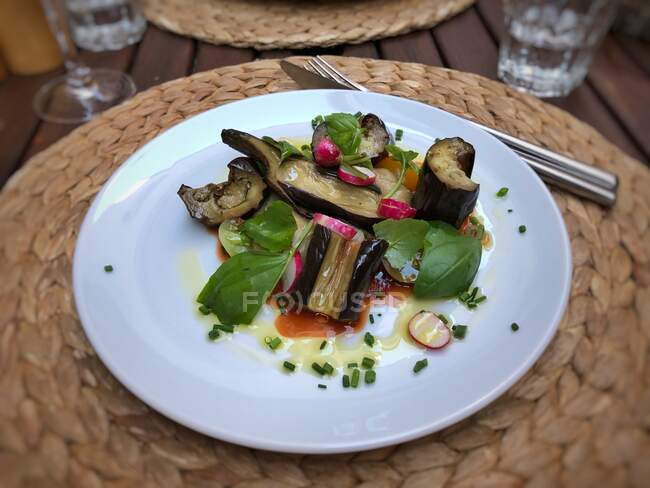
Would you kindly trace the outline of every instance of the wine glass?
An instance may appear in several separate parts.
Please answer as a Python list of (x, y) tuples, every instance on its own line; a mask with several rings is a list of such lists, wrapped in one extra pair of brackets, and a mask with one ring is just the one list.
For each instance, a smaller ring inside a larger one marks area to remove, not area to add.
[(46, 17), (63, 55), (66, 73), (50, 81), (40, 88), (33, 101), (34, 110), (43, 119), (49, 122), (64, 123), (78, 123), (86, 121), (103, 111), (122, 102), (132, 96), (136, 90), (133, 80), (126, 74), (116, 70), (100, 68), (90, 68), (80, 61), (77, 49), (70, 35), (63, 0), (41, 0)]

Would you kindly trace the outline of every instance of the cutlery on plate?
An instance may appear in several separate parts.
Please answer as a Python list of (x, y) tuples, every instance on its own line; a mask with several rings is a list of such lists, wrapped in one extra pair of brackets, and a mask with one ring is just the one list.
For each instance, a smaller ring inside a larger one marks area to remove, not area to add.
[[(467, 119), (471, 123), (493, 135), (506, 144), (545, 181), (558, 187), (606, 206), (615, 204), (618, 181), (616, 175), (538, 146), (518, 138)], [(280, 63), (283, 70), (303, 88), (325, 88), (348, 89), (362, 91), (369, 91), (367, 88), (351, 80), (321, 57), (317, 56), (308, 61), (304, 68), (283, 60)]]

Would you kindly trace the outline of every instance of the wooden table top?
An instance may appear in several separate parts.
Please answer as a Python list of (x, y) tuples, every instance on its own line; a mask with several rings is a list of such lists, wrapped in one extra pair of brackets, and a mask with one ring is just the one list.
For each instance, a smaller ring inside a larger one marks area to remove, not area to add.
[[(212, 45), (163, 31), (154, 26), (149, 26), (141, 42), (119, 51), (99, 53), (82, 52), (82, 59), (91, 66), (119, 69), (130, 73), (139, 91), (170, 80), (208, 69), (251, 61), (257, 58), (277, 58), (298, 54), (334, 54), (415, 62), (475, 73), (494, 79), (497, 75), (498, 42), (503, 32), (501, 4), (492, 0), (478, 0), (475, 6), (433, 28), (378, 41), (318, 50), (279, 50), (259, 52), (249, 49)], [(650, 155), (650, 44), (618, 35), (609, 35), (599, 50), (591, 67), (587, 80), (568, 97), (548, 100), (592, 126), (630, 155), (648, 164)], [(52, 73), (34, 76), (11, 76), (0, 83), (0, 186), (28, 159), (71, 131), (75, 126), (41, 122), (31, 109), (32, 99), (38, 88), (62, 70)]]

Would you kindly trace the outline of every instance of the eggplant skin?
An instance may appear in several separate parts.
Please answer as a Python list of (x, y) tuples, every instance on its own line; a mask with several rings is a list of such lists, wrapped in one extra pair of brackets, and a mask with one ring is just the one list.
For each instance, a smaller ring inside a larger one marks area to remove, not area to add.
[(198, 220), (208, 227), (214, 227), (229, 219), (240, 217), (257, 208), (263, 199), (266, 186), (265, 182), (254, 168), (253, 163), (250, 159), (241, 157), (235, 159), (228, 164), (229, 170), (228, 181), (217, 184), (210, 183), (200, 188), (193, 188), (182, 184), (178, 191), (179, 196), (185, 205), (191, 217)]
[(361, 120), (360, 124), (363, 131), (359, 152), (364, 153), (371, 158), (374, 165), (387, 155), (386, 146), (391, 143), (392, 138), (383, 121), (376, 114), (368, 113)]
[(380, 239), (367, 239), (362, 244), (357, 256), (348, 290), (345, 307), (341, 312), (338, 320), (345, 321), (356, 321), (363, 307), (363, 301), (368, 291), (371, 281), (378, 271), (383, 257), (389, 246), (387, 241)]
[(311, 237), (304, 259), (304, 266), (293, 291), (291, 292), (291, 296), (294, 302), (300, 307), (305, 306), (308, 300), (320, 271), (321, 265), (328, 247), (331, 235), (331, 231), (327, 228), (321, 225), (316, 225)]
[(440, 220), (459, 228), (474, 208), (479, 195), (480, 185), (474, 182), (470, 178), (473, 169), (475, 154), (474, 148), (462, 139), (457, 137), (439, 140), (428, 150), (415, 193), (411, 204), (417, 209), (417, 218), (428, 220)]

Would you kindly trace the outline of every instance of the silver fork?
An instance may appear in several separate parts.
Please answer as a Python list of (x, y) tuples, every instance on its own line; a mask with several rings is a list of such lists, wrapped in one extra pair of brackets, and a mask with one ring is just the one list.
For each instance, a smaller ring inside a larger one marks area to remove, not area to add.
[[(469, 122), (493, 135), (511, 148), (545, 181), (606, 206), (615, 204), (618, 181), (616, 175), (538, 146), (518, 138), (473, 121), (465, 119)], [(353, 81), (321, 56), (316, 56), (305, 63), (304, 68), (331, 80), (350, 89), (367, 92), (367, 88)]]

